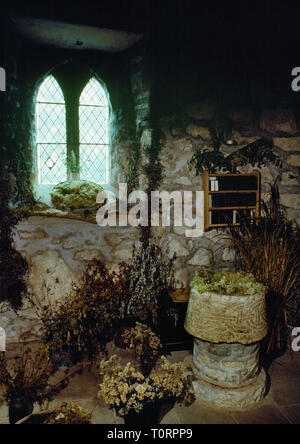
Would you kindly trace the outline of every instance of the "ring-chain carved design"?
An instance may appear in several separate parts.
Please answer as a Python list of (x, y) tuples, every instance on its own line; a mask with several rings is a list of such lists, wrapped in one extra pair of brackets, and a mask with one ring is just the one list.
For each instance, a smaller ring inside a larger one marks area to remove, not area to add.
[(216, 343), (235, 343), (250, 344), (261, 340), (267, 335), (266, 303), (264, 294), (258, 294), (251, 296), (235, 296), (223, 295), (207, 292), (201, 294), (193, 287), (186, 315), (185, 327), (186, 331), (192, 335), (203, 340)]

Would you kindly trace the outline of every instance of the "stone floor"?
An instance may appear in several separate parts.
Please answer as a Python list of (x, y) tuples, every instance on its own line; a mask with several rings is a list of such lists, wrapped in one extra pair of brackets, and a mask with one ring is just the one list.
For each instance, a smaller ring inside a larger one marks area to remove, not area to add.
[[(189, 407), (176, 406), (167, 412), (162, 412), (161, 424), (300, 424), (300, 352), (291, 354), (287, 353), (274, 361), (269, 368), (269, 383), (268, 392), (263, 402), (253, 409), (237, 412), (213, 408), (198, 400)], [(91, 410), (93, 414), (93, 419), (96, 424), (123, 424), (123, 419), (115, 415), (113, 411), (109, 409), (97, 399), (97, 387), (98, 383), (96, 370), (89, 371), (85, 369), (82, 374), (72, 377), (68, 386), (50, 403), (49, 407), (59, 405), (63, 402), (75, 401), (84, 408)], [(191, 351), (172, 352), (168, 358), (172, 361), (191, 361)], [(8, 424), (7, 408), (5, 404), (0, 409), (0, 424)], [(126, 361), (126, 354), (122, 355), (122, 360)], [(36, 412), (40, 407), (35, 407)], [(116, 352), (112, 348), (111, 352)]]

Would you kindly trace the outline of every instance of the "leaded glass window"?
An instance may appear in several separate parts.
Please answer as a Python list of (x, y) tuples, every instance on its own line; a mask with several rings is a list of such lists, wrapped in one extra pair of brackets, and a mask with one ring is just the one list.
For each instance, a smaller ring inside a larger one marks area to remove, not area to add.
[(37, 144), (38, 169), (39, 181), (40, 184), (55, 184), (67, 179), (67, 175), (66, 158), (67, 154), (66, 135), (66, 118), (65, 103), (63, 93), (56, 79), (52, 76), (48, 76), (41, 85), (38, 93), (36, 106)]
[(109, 110), (105, 92), (99, 82), (94, 78), (89, 80), (80, 97), (79, 112), (80, 153), (80, 177), (85, 180), (90, 180), (99, 183), (107, 183), (108, 179), (108, 114)]
[(89, 79), (83, 88), (72, 90), (73, 97), (70, 98), (70, 92), (65, 95), (56, 78), (51, 74), (44, 80), (39, 89), (36, 102), (36, 134), (39, 184), (56, 184), (70, 179), (76, 170), (76, 178), (103, 184), (108, 183), (109, 169), (108, 129), (109, 107), (107, 96), (102, 86), (94, 77)]

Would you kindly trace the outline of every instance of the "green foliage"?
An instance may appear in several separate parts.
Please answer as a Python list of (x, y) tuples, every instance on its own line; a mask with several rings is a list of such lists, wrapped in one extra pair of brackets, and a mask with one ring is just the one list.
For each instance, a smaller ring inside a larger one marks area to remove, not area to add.
[(202, 149), (198, 149), (194, 154), (190, 162), (190, 167), (196, 169), (196, 175), (201, 174), (205, 170), (211, 173), (215, 173), (219, 171), (223, 171), (226, 167), (225, 157), (217, 147), (212, 150), (208, 148), (204, 148)]
[(209, 292), (214, 292), (227, 295), (243, 295), (248, 296), (256, 294), (260, 294), (265, 292), (265, 288), (261, 283), (257, 282), (252, 274), (241, 272), (236, 272), (236, 273), (227, 271), (221, 272), (215, 272), (200, 268), (197, 271), (195, 276), (191, 283), (191, 287), (197, 289), (200, 293)]
[(0, 286), (1, 290), (0, 295), (0, 302), (4, 301), (8, 301), (15, 310), (19, 309), (22, 304), (22, 297), (27, 293), (27, 288), (25, 278), (28, 271), (28, 263), (15, 249), (13, 245), (13, 236), (15, 227), (22, 216), (22, 214), (11, 207), (12, 183), (12, 175), (2, 170), (0, 173)]
[(199, 148), (194, 154), (190, 162), (190, 167), (195, 168), (197, 176), (206, 170), (211, 173), (224, 172), (236, 173), (238, 167), (249, 165), (260, 167), (267, 166), (267, 162), (273, 162), (276, 166), (281, 167), (281, 160), (272, 152), (273, 145), (272, 141), (262, 138), (243, 147), (226, 157), (220, 150), (219, 144), (215, 145), (213, 149), (205, 148)]
[(144, 168), (145, 173), (148, 179), (149, 183), (148, 187), (150, 191), (156, 190), (162, 179), (163, 171), (163, 167), (160, 161), (161, 144), (160, 139), (160, 133), (158, 128), (154, 128), (151, 133), (152, 135), (152, 141), (151, 145), (144, 150), (144, 154), (146, 158), (146, 164)]
[(31, 208), (35, 202), (33, 195), (31, 183), (31, 166), (32, 154), (29, 144), (28, 132), (23, 130), (28, 127), (26, 120), (28, 116), (24, 111), (25, 107), (25, 97), (28, 93), (27, 89), (22, 95), (20, 86), (17, 82), (16, 73), (8, 73), (8, 90), (5, 94), (1, 94), (0, 103), (1, 114), (5, 116), (0, 135), (0, 256), (0, 302), (7, 300), (16, 311), (22, 304), (22, 298), (27, 289), (25, 279), (28, 268), (27, 262), (15, 249), (13, 245), (13, 233), (16, 225), (22, 218), (27, 216), (26, 212), (19, 211), (20, 206)]
[(126, 180), (128, 187), (128, 191), (129, 193), (137, 188), (139, 184), (139, 179), (140, 157), (140, 146), (138, 142), (136, 141), (131, 142), (130, 151), (128, 158), (128, 165), (126, 173)]

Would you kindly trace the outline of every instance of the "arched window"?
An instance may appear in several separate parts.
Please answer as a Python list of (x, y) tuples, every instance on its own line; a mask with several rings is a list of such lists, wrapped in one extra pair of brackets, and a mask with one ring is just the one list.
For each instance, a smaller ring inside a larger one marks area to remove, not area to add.
[(81, 179), (90, 180), (99, 183), (108, 183), (108, 124), (109, 110), (107, 98), (105, 92), (100, 84), (95, 78), (91, 78), (82, 92), (80, 97), (79, 106), (80, 161), (80, 175)]
[(51, 75), (44, 80), (39, 89), (37, 97), (36, 108), (36, 118), (37, 132), (36, 136), (37, 146), (38, 170), (38, 180), (40, 184), (55, 184), (67, 179), (67, 169), (65, 160), (67, 155), (66, 134), (66, 117), (64, 95), (58, 83), (54, 77)]
[(107, 184), (109, 179), (109, 151), (108, 147), (109, 141), (108, 129), (109, 113), (109, 102), (105, 91), (99, 82), (93, 77), (86, 81), (72, 82), (72, 74), (63, 79), (63, 83), (59, 85), (59, 77), (50, 75), (43, 81), (38, 91), (36, 102), (36, 129), (38, 180), (38, 184), (50, 186), (71, 179), (79, 179), (92, 181), (101, 184)]

